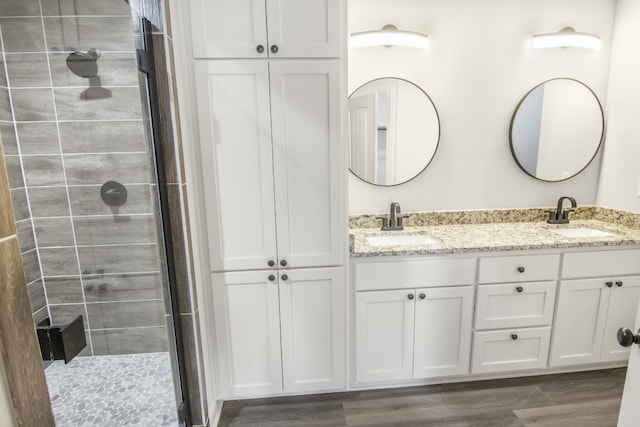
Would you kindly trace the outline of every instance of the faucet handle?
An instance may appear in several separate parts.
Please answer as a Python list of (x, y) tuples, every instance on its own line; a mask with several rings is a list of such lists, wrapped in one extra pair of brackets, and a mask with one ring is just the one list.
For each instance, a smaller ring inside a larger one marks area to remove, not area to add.
[(389, 227), (389, 218), (384, 216), (379, 216), (375, 218), (381, 220), (382, 220), (382, 230), (388, 229)]

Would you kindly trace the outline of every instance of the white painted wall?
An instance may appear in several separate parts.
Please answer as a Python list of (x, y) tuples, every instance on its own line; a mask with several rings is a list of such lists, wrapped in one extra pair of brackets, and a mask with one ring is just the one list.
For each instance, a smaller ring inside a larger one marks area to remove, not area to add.
[[(415, 83), (427, 92), (438, 109), (441, 125), (441, 144), (431, 165), (413, 181), (396, 187), (376, 187), (349, 176), (350, 213), (386, 212), (391, 201), (399, 201), (404, 211), (510, 208), (553, 206), (560, 195), (573, 195), (580, 204), (595, 204), (601, 155), (581, 174), (569, 180), (557, 183), (547, 183), (533, 179), (521, 171), (511, 156), (508, 132), (512, 114), (521, 98), (537, 84), (555, 77), (574, 78), (588, 85), (605, 105), (607, 91), (611, 45), (616, 2), (610, 0), (348, 0), (349, 33), (380, 28), (389, 22), (401, 29), (423, 32), (429, 35), (430, 47), (423, 52), (406, 48), (349, 49), (349, 93), (370, 79), (392, 76), (404, 78)], [(531, 35), (557, 31), (569, 25), (580, 31), (600, 34), (603, 44), (599, 51), (572, 49), (530, 50)]]
[(636, 0), (618, 0), (613, 48), (611, 60), (611, 74), (606, 107), (606, 140), (600, 184), (598, 191), (597, 203), (606, 207), (640, 212), (640, 199), (638, 195), (640, 176), (640, 24), (640, 2)]

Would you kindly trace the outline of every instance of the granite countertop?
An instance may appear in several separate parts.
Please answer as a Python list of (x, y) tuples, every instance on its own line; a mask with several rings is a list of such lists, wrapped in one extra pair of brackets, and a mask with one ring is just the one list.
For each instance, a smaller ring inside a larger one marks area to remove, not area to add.
[[(570, 224), (554, 225), (541, 221), (531, 222), (461, 224), (430, 225), (406, 227), (401, 231), (382, 231), (378, 228), (351, 228), (350, 233), (351, 257), (394, 256), (480, 252), (519, 250), (606, 246), (640, 245), (640, 229), (595, 219), (586, 220), (571, 220)], [(367, 236), (406, 235), (423, 234), (438, 239), (437, 243), (425, 245), (373, 246), (367, 240)], [(612, 233), (613, 236), (568, 238), (551, 232), (560, 228), (590, 228)]]

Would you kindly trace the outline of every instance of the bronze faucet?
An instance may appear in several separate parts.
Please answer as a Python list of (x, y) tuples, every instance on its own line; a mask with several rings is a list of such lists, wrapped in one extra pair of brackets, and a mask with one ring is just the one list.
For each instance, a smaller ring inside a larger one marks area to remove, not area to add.
[[(567, 196), (563, 196), (559, 198), (556, 211), (549, 211), (549, 218), (547, 223), (552, 224), (565, 224), (569, 223), (569, 213), (578, 206), (575, 199), (571, 197)], [(567, 210), (563, 210), (563, 204), (564, 200), (569, 200), (571, 204), (571, 209)]]

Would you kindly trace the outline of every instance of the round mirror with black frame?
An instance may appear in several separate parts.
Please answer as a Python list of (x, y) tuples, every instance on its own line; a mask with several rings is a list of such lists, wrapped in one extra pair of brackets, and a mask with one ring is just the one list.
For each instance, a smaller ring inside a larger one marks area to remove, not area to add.
[(604, 116), (601, 104), (593, 91), (586, 85), (576, 80), (567, 78), (556, 78), (541, 83), (528, 92), (518, 105), (512, 118), (510, 129), (510, 146), (513, 157), (521, 169), (530, 176), (543, 181), (552, 182), (562, 181), (575, 176), (584, 170), (595, 157), (603, 140), (604, 130)]
[(378, 186), (393, 186), (407, 182), (419, 175), (431, 162), (438, 147), (440, 135), (440, 126), (438, 114), (432, 100), (420, 87), (409, 81), (398, 78), (387, 77), (373, 80), (362, 85), (349, 96), (350, 140), (350, 171), (364, 181)]

